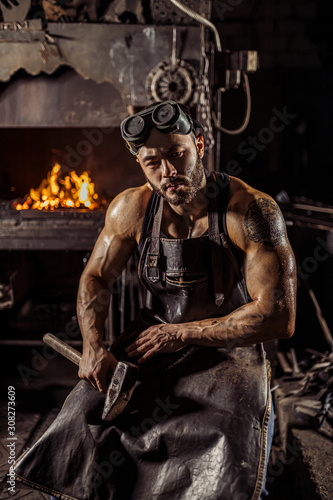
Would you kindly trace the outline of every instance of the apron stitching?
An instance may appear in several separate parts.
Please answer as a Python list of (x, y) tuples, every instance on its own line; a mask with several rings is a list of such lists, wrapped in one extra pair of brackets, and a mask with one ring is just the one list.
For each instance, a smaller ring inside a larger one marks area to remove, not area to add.
[(271, 411), (271, 396), (270, 389), (271, 371), (270, 364), (268, 360), (266, 360), (267, 374), (267, 385), (268, 397), (262, 424), (261, 441), (259, 462), (256, 482), (254, 492), (252, 496), (251, 500), (259, 500), (261, 495), (265, 473), (266, 466), (267, 450), (267, 437), (268, 427)]
[(144, 244), (141, 253), (138, 266), (138, 276), (141, 281), (143, 281), (143, 273), (142, 273), (144, 265), (144, 259), (145, 261), (147, 247), (150, 242), (150, 238), (146, 238), (144, 242)]

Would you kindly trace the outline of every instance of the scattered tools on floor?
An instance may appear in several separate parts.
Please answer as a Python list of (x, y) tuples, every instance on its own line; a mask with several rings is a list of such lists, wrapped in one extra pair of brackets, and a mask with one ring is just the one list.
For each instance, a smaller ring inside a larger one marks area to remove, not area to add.
[(289, 411), (283, 411), (284, 418), (289, 421), (281, 423), (285, 435), (286, 429), (290, 426), (313, 429), (330, 438), (333, 438), (333, 353), (329, 352), (324, 353), (320, 353), (311, 349), (304, 350), (311, 355), (297, 362), (295, 350), (291, 349), (288, 353), (277, 352), (277, 358), (284, 375), (278, 380), (279, 390), (275, 392), (278, 406), (289, 407)]

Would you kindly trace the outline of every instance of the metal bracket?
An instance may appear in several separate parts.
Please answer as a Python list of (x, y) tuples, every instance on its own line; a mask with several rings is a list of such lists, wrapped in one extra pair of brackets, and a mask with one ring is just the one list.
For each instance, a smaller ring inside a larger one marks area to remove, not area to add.
[(159, 281), (160, 280), (160, 276), (159, 269), (158, 267), (160, 254), (148, 254), (148, 273), (147, 271), (148, 278), (151, 282), (155, 283)]

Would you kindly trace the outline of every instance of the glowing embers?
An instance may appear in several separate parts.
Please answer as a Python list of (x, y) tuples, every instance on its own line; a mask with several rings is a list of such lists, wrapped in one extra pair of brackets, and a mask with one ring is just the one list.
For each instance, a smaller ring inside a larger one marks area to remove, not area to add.
[(84, 172), (78, 176), (75, 171), (71, 171), (68, 175), (61, 176), (61, 167), (57, 162), (55, 164), (37, 189), (31, 188), (23, 203), (13, 203), (16, 210), (36, 209), (41, 210), (68, 209), (88, 209), (93, 210), (100, 207), (100, 202), (98, 196), (95, 192), (95, 187), (89, 176), (88, 172)]

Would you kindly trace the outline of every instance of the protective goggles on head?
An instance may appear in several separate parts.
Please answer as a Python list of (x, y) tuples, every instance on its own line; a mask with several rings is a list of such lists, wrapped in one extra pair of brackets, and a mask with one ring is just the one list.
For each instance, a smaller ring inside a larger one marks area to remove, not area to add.
[(140, 148), (144, 145), (148, 138), (152, 127), (156, 128), (163, 133), (175, 133), (183, 135), (187, 135), (195, 129), (193, 128), (199, 128), (203, 129), (202, 125), (197, 121), (191, 118), (188, 114), (184, 112), (176, 102), (170, 100), (154, 105), (131, 116), (123, 120), (121, 124), (121, 132), (122, 136), (126, 142), (128, 148), (132, 154), (137, 155)]

